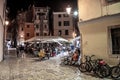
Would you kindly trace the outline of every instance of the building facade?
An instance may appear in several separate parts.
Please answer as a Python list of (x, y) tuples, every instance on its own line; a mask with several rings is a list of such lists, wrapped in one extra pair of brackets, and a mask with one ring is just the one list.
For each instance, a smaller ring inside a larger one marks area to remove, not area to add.
[(4, 37), (4, 29), (5, 25), (4, 27), (5, 17), (5, 7), (6, 9), (5, 5), (6, 7), (5, 3), (6, 4), (5, 0), (0, 0), (0, 37), (1, 35), (0, 42), (0, 61), (4, 60), (3, 59), (3, 58), (4, 49), (3, 51), (4, 43), (3, 45), (4, 41), (3, 43)]
[(24, 44), (25, 41), (33, 37), (34, 37), (34, 24), (33, 23), (29, 23), (25, 22), (22, 27), (19, 28), (19, 32), (18, 37), (19, 35), (18, 40), (19, 43), (17, 44)]
[(73, 16), (71, 14), (69, 15), (65, 12), (54, 12), (53, 15), (53, 24), (54, 36), (60, 36), (68, 40), (72, 40), (74, 36), (73, 35), (74, 31), (73, 24)]
[(24, 11), (20, 12), (17, 16), (18, 30), (18, 35), (17, 39), (18, 45), (20, 44), (24, 44), (24, 43), (26, 40), (31, 38), (34, 37), (34, 32), (35, 28), (34, 30), (34, 25), (32, 21), (32, 20), (31, 16), (32, 17), (31, 15), (29, 19), (27, 16), (28, 16), (28, 12), (27, 11), (25, 12)]
[(37, 7), (33, 6), (33, 15), (34, 17), (33, 18), (35, 30), (35, 36), (48, 36), (49, 34), (49, 7)]
[(93, 54), (97, 56), (95, 57), (102, 58), (110, 64), (114, 64), (118, 63), (117, 56), (120, 57), (120, 0), (78, 0), (79, 16), (79, 28), (81, 36), (81, 48), (82, 56), (85, 55), (91, 55)]
[(44, 36), (49, 36), (49, 14), (48, 16), (49, 12), (49, 7), (36, 7), (33, 5), (34, 6), (29, 6), (28, 10), (26, 11), (20, 11), (17, 16), (17, 19), (19, 28), (18, 31), (19, 29), (18, 40), (18, 45), (21, 44), (22, 44), (27, 40), (33, 37)]

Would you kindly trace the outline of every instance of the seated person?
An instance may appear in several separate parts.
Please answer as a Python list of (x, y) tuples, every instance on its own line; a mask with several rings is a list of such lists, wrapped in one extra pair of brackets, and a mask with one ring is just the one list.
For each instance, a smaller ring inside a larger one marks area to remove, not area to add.
[(71, 62), (72, 61), (77, 61), (79, 56), (78, 52), (76, 50), (72, 56)]
[(45, 52), (44, 49), (41, 49), (39, 53), (39, 56), (42, 60), (45, 56)]

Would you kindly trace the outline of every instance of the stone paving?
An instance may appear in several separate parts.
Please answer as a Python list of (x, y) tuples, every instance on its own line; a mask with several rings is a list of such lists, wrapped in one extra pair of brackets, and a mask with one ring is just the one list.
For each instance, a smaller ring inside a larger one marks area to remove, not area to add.
[(51, 58), (48, 60), (40, 61), (36, 58), (22, 58), (10, 57), (6, 58), (3, 62), (0, 63), (0, 80), (111, 80), (109, 79), (102, 79), (94, 77), (93, 76), (84, 74), (79, 71), (76, 67), (70, 66), (60, 65), (60, 60), (59, 56)]

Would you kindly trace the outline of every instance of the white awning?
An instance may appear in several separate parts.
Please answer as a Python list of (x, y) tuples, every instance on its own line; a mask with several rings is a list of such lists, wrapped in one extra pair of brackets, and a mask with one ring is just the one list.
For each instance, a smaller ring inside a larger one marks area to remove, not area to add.
[(70, 42), (68, 40), (58, 36), (41, 36), (37, 37), (34, 37), (25, 41), (26, 42), (35, 42), (48, 43), (56, 42), (60, 44), (62, 42)]

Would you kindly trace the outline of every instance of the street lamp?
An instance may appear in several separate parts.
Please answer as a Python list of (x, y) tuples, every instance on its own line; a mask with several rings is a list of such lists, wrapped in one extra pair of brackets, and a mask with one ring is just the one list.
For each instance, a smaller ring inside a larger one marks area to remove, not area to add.
[(73, 16), (75, 16), (79, 15), (78, 14), (77, 10), (76, 12), (75, 10), (73, 14), (75, 15)]
[(77, 47), (77, 43), (76, 45), (77, 42), (76, 37), (80, 34), (78, 28), (77, 24), (78, 20), (78, 12), (76, 11), (72, 11), (72, 9), (69, 4), (66, 9), (67, 14), (71, 16), (72, 16), (73, 27), (73, 31), (72, 35), (73, 39), (72, 44), (75, 46), (73, 47)]
[[(66, 11), (68, 14), (72, 14), (72, 9), (69, 4), (66, 9)], [(73, 13), (73, 16), (77, 16), (78, 14), (77, 10), (76, 12), (75, 10)]]
[(71, 9), (72, 9), (69, 4), (67, 8), (66, 7), (66, 12), (69, 14), (71, 14)]
[[(77, 35), (75, 30), (77, 26), (77, 18), (78, 12), (76, 11), (72, 12), (72, 9), (69, 4), (66, 9), (66, 11), (68, 15), (72, 15), (73, 19), (73, 28), (74, 32), (73, 33), (74, 37), (73, 37), (74, 39)], [(74, 36), (74, 34), (75, 34), (75, 35)]]
[(6, 41), (7, 29), (8, 24), (9, 26), (9, 21), (7, 20), (6, 19), (5, 24), (4, 31), (5, 29), (4, 34), (5, 32), (4, 37), (5, 35), (5, 41)]
[(9, 23), (9, 21), (5, 21), (5, 22), (6, 27)]

